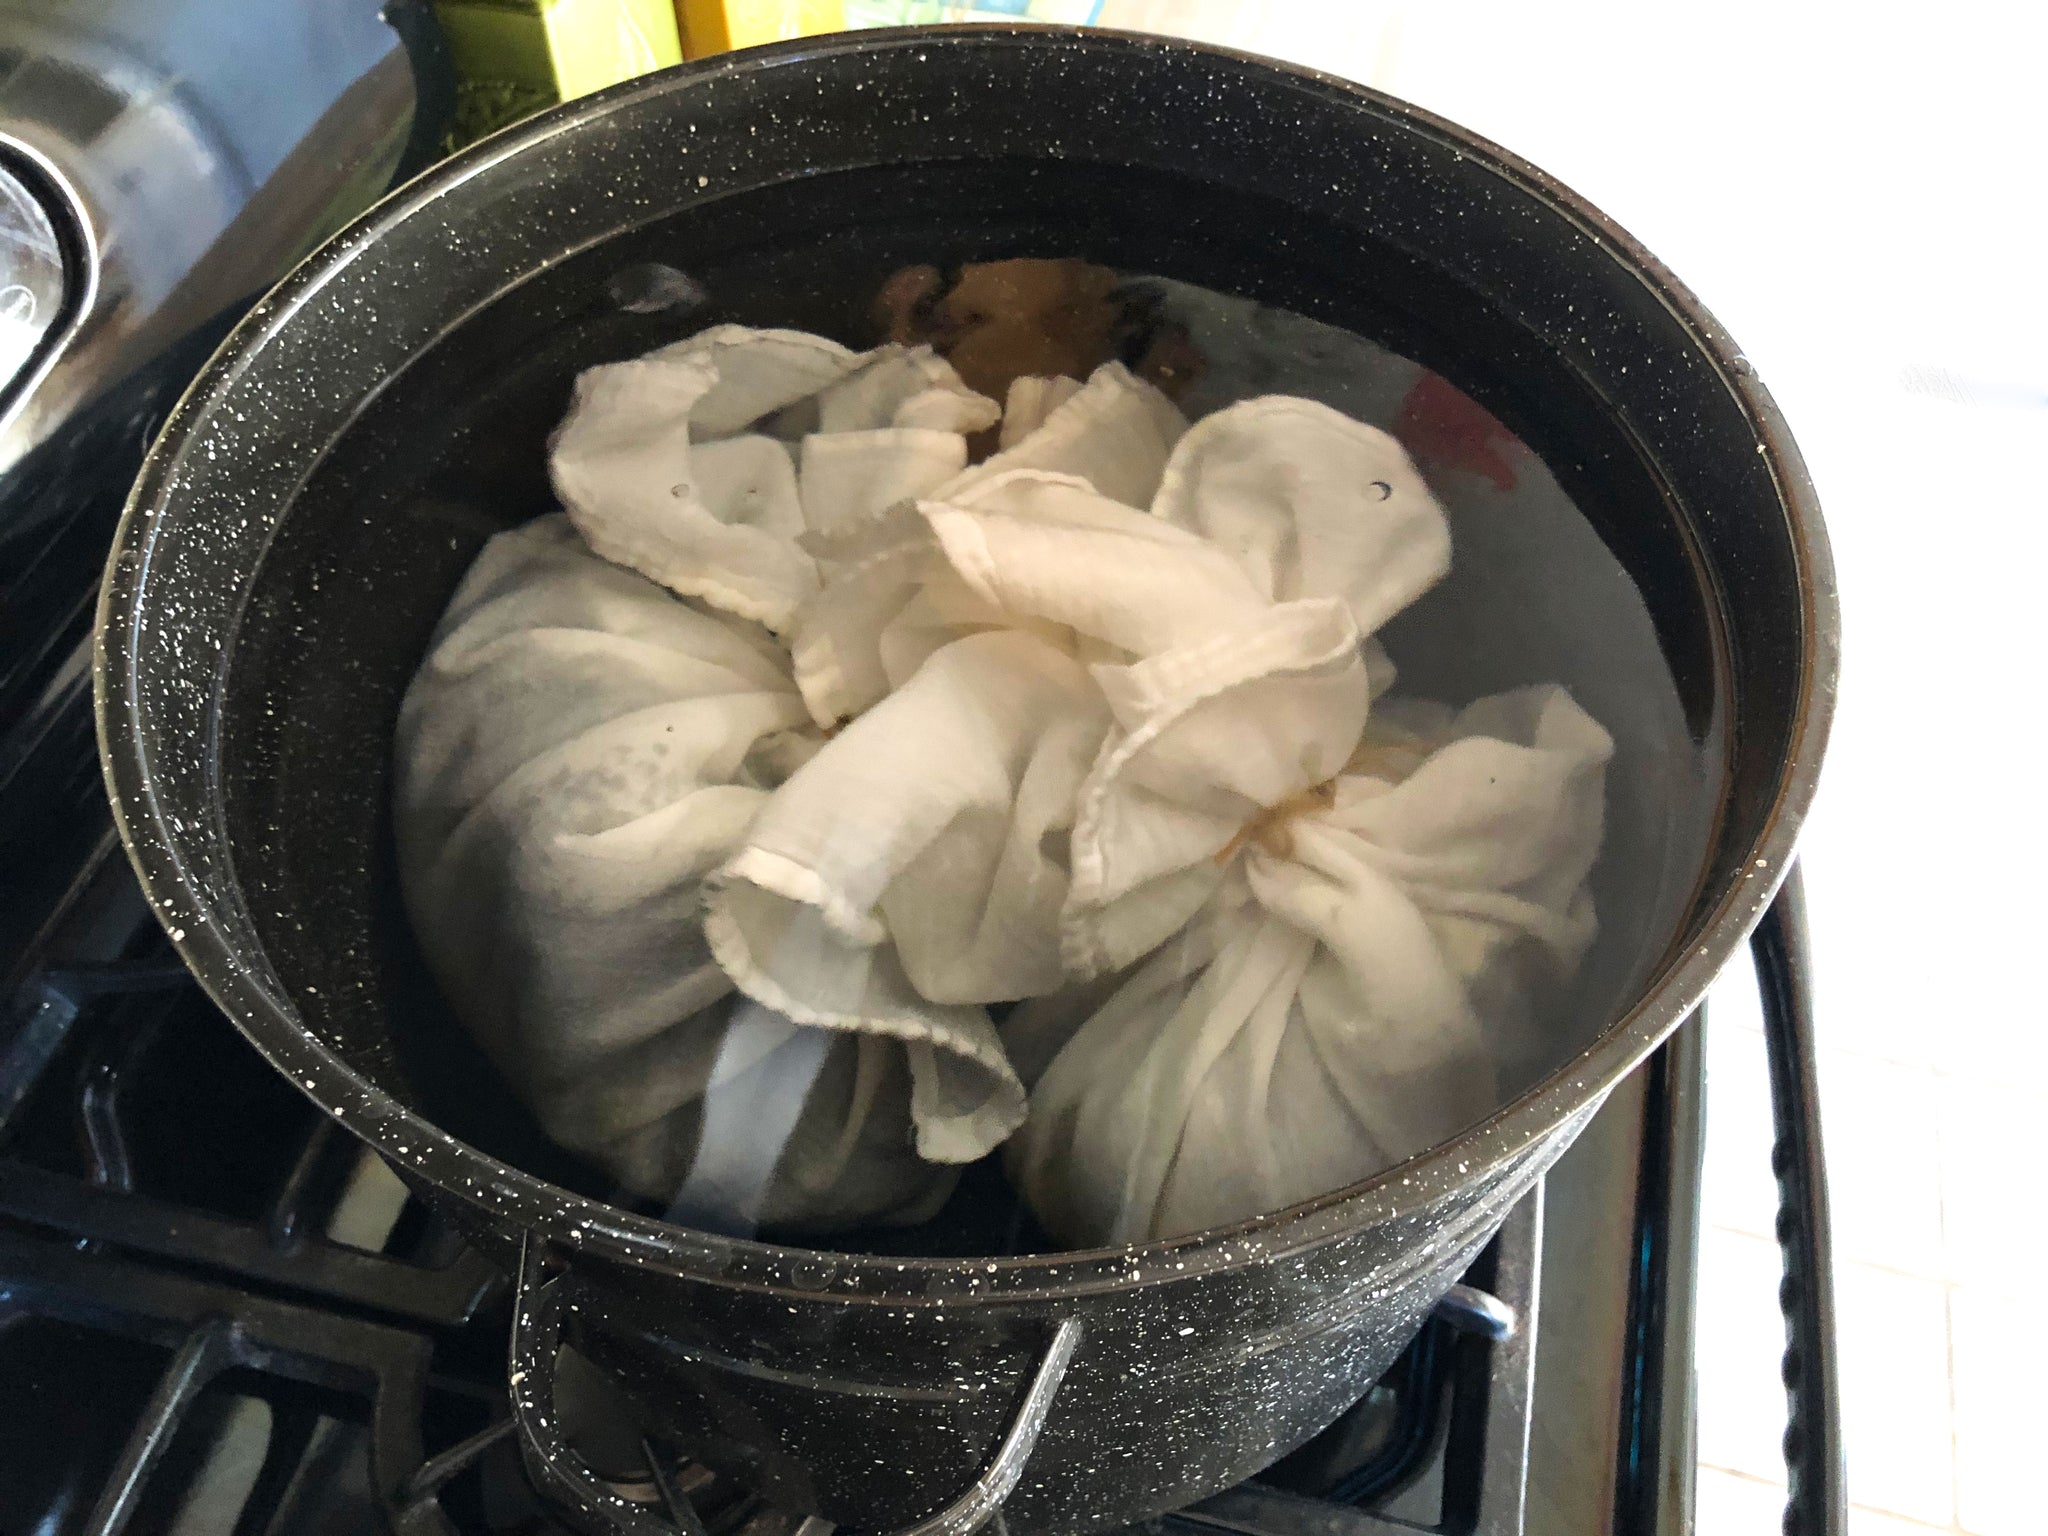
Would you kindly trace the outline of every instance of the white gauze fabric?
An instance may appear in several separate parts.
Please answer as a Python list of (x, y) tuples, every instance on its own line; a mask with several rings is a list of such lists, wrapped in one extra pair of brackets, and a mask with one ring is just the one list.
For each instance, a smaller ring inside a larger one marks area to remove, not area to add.
[(594, 551), (677, 592), (781, 631), (817, 583), (815, 563), (796, 541), (807, 529), (833, 526), (927, 491), (959, 474), (967, 462), (964, 434), (996, 424), (997, 404), (969, 390), (930, 348), (883, 347), (861, 355), (814, 334), (719, 325), (635, 360), (587, 369), (577, 380), (569, 412), (555, 434), (549, 461), (555, 488), (576, 527)]
[(1597, 927), (1585, 881), (1599, 848), (1609, 736), (1559, 688), (1545, 685), (1485, 699), (1462, 711), (1404, 701), (1378, 704), (1357, 750), (1335, 779), (1255, 820), (1220, 861), (1219, 881), (1186, 927), (1117, 982), (1026, 1005), (1005, 1027), (1035, 1081), (1027, 1124), (1005, 1149), (1011, 1176), (1046, 1229), (1070, 1245), (1118, 1244), (1183, 1235), (1281, 1208), (1371, 1176), (1452, 1136), (1498, 1107), (1494, 1062), (1510, 1047), (1507, 1032), (1538, 1027), (1541, 996), (1576, 967)]
[[(797, 682), (820, 725), (852, 717), (907, 679), (937, 646), (970, 631), (1015, 623), (1015, 618), (991, 609), (951, 573), (929, 532), (908, 506), (898, 505), (879, 518), (845, 520), (804, 540), (822, 568), (822, 590), (798, 612), (790, 636)], [(1132, 508), (1148, 508), (1186, 424), (1170, 400), (1119, 364), (1104, 364), (1082, 385), (1066, 379), (1019, 378), (1012, 386), (995, 456), (919, 493), (919, 498), (952, 504), (1018, 470), (1038, 470), (1081, 478), (1095, 493)]]
[[(913, 1109), (918, 1148), (926, 1157), (961, 1161), (987, 1153), (1021, 1122), (1025, 1101), (983, 1005), (1055, 989), (1062, 983), (1057, 916), (1067, 888), (1065, 850), (1078, 786), (1100, 744), (1107, 717), (1070, 632), (996, 612), (951, 573), (919, 507), (922, 494), (959, 497), (1051, 459), (1087, 467), (1140, 505), (1153, 494), (1184, 422), (1157, 391), (1112, 365), (1081, 386), (1045, 385), (1043, 419), (1002, 454), (893, 501), (878, 493), (838, 519), (818, 519), (804, 543), (846, 580), (806, 601), (791, 637), (797, 676), (819, 726), (851, 721), (829, 745), (830, 762), (786, 784), (751, 832), (706, 923), (717, 959), (749, 995), (802, 1022), (883, 1033), (906, 1041), (916, 1076)], [(983, 1092), (986, 1072), (1008, 1073), (1008, 1095)], [(1126, 505), (1121, 514), (1151, 529), (1159, 525)], [(963, 1075), (953, 1065), (965, 1056), (980, 1069)]]
[[(874, 512), (958, 475), (966, 463), (964, 432), (993, 424), (996, 411), (927, 349), (889, 347), (859, 356), (810, 335), (719, 327), (640, 360), (587, 371), (554, 446), (553, 471), (571, 516), (545, 518), (492, 540), (460, 586), (404, 703), (396, 745), (398, 842), (404, 887), (424, 949), (454, 1008), (555, 1139), (692, 1223), (724, 1229), (832, 1227), (924, 1218), (950, 1191), (956, 1171), (920, 1154), (911, 1134), (919, 1103), (1000, 1101), (1008, 1125), (1021, 1115), (1021, 1089), (990, 1035), (957, 1062), (944, 1040), (816, 1029), (739, 994), (712, 958), (703, 930), (704, 882), (733, 854), (770, 791), (823, 742), (793, 685), (786, 648), (754, 622), (785, 614), (815, 576), (796, 535)], [(948, 1146), (943, 1126), (924, 1145)]]
[[(1214, 859), (1251, 817), (1333, 774), (1356, 745), (1374, 685), (1357, 616), (1376, 621), (1436, 578), (1448, 556), (1438, 511), (1389, 439), (1306, 402), (1201, 425), (1158, 456), (1153, 495), (1172, 517), (1100, 494), (1089, 480), (1050, 468), (1093, 418), (1062, 415), (1085, 402), (1143, 404), (1145, 385), (1105, 369), (1013, 450), (846, 539), (813, 542), (844, 555), (861, 600), (838, 610), (830, 582), (797, 625), (800, 683), (806, 619), (831, 610), (838, 681), (879, 697), (775, 795), (731, 864), (708, 926), (716, 954), (746, 992), (794, 1016), (921, 1019), (932, 1029), (983, 1023), (981, 1005), (1049, 993), (1074, 978), (1126, 963), (1184, 926), (1222, 878)], [(1297, 457), (1296, 497), (1243, 491), (1243, 462), (1261, 453)], [(873, 603), (878, 569), (901, 591)], [(1368, 532), (1326, 530), (1343, 520)]]
[(1181, 927), (1217, 881), (1211, 858), (1254, 816), (1329, 778), (1355, 747), (1370, 699), (1392, 683), (1392, 668), (1370, 633), (1445, 574), (1451, 554), (1443, 513), (1394, 439), (1312, 402), (1271, 396), (1214, 413), (1178, 440), (1153, 502), (1151, 539), (1182, 538), (1188, 553), (1103, 547), (1097, 535), (1120, 516), (1116, 508), (1032, 488), (1016, 473), (985, 487), (976, 505), (927, 510), (954, 569), (993, 606), (1105, 641), (1129, 660), (1099, 660), (1091, 671), (1114, 720), (1076, 806), (1069, 893), (1061, 923), (1068, 974), (1085, 978), (1129, 964)]

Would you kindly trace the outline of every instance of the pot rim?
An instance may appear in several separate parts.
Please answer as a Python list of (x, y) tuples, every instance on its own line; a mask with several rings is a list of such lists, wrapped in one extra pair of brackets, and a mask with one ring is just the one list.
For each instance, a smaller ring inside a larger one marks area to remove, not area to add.
[[(96, 614), (95, 704), (103, 771), (118, 831), (150, 903), (203, 987), (261, 1053), (323, 1109), (420, 1181), (564, 1247), (660, 1274), (894, 1305), (1036, 1301), (1178, 1278), (1301, 1250), (1423, 1208), (1453, 1189), (1532, 1154), (1566, 1122), (1587, 1114), (1680, 1025), (1757, 922), (1789, 867), (1798, 828), (1811, 803), (1832, 715), (1840, 618), (1832, 562), (1813, 487), (1781, 412), (1724, 328), (1646, 248), (1557, 179), (1470, 131), (1367, 86), (1237, 51), (1147, 35), (1088, 29), (973, 24), (871, 31), (769, 45), (640, 77), (511, 126), (421, 174), (325, 243), (254, 307), (192, 382), (147, 456), (116, 533)], [(1682, 954), (1670, 956), (1636, 1003), (1574, 1058), (1464, 1133), (1369, 1179), (1237, 1224), (1128, 1247), (983, 1258), (898, 1258), (774, 1244), (687, 1229), (571, 1193), (458, 1140), (345, 1064), (228, 942), (157, 796), (138, 701), (136, 598), (146, 584), (159, 520), (185, 450), (204, 435), (214, 397), (239, 379), (272, 336), (375, 239), (472, 177), (643, 98), (686, 92), (710, 78), (785, 69), (892, 49), (965, 50), (991, 46), (1195, 56), (1285, 81), (1440, 141), (1580, 228), (1687, 329), (1753, 430), (1785, 515), (1801, 580), (1801, 670), (1796, 721), (1774, 802), (1733, 886), (1722, 893)]]

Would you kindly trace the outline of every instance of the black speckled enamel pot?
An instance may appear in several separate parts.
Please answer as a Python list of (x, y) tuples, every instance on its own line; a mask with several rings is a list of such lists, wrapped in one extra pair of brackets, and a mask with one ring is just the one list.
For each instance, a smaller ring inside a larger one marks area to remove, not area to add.
[[(1542, 173), (1446, 123), (1344, 82), (1216, 51), (1110, 34), (966, 29), (862, 34), (749, 52), (641, 80), (550, 112), (439, 167), (329, 244), (252, 312), (190, 392), (149, 460), (115, 546), (101, 605), (99, 711), (107, 776), (129, 849), (161, 918), (212, 995), (276, 1067), (445, 1205), (508, 1265), (526, 1254), (518, 1399), (534, 1445), (548, 1450), (548, 1324), (569, 1307), (585, 1349), (713, 1462), (745, 1468), (786, 1505), (873, 1530), (947, 1509), (957, 1531), (1002, 1498), (1013, 1533), (1092, 1531), (1184, 1503), (1240, 1479), (1323, 1426), (1389, 1364), (1429, 1307), (1601, 1101), (1688, 1013), (1774, 891), (1811, 793), (1833, 698), (1837, 621), (1829, 558), (1809, 483), (1779, 413), (1719, 325), (1631, 239)], [(1461, 384), (1540, 450), (1645, 594), (1690, 716), (1719, 747), (1720, 807), (1698, 886), (1636, 1001), (1571, 1062), (1478, 1128), (1389, 1174), (1256, 1222), (1139, 1249), (992, 1260), (881, 1258), (708, 1237), (602, 1203), (521, 1124), (422, 980), (392, 893), (387, 756), (396, 703), (442, 605), (483, 537), (548, 506), (541, 448), (575, 371), (680, 333), (640, 265), (656, 259), (690, 273), (710, 301), (693, 317), (852, 331), (856, 298), (898, 262), (1065, 251), (1278, 302), (1377, 336)]]

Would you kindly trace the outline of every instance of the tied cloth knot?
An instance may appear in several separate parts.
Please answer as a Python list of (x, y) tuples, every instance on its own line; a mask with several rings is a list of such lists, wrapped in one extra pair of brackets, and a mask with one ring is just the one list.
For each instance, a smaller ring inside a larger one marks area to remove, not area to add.
[(1239, 829), (1213, 858), (1221, 865), (1252, 844), (1278, 859), (1294, 857), (1293, 824), (1298, 817), (1335, 808), (1338, 779), (1348, 776), (1375, 778), (1399, 785), (1430, 755), (1431, 749), (1423, 739), (1405, 731), (1398, 736), (1379, 740), (1363, 740), (1336, 774), (1259, 811)]

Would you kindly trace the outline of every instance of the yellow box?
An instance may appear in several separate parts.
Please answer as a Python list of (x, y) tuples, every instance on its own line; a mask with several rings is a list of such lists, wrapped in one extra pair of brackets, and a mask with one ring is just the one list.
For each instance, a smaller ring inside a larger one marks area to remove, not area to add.
[(674, 0), (436, 0), (435, 11), (447, 38), (456, 73), (464, 82), (487, 82), (546, 92), (565, 101), (683, 59)]
[(844, 0), (675, 0), (682, 25), (686, 57), (695, 58), (769, 42), (841, 30), (845, 27)]

